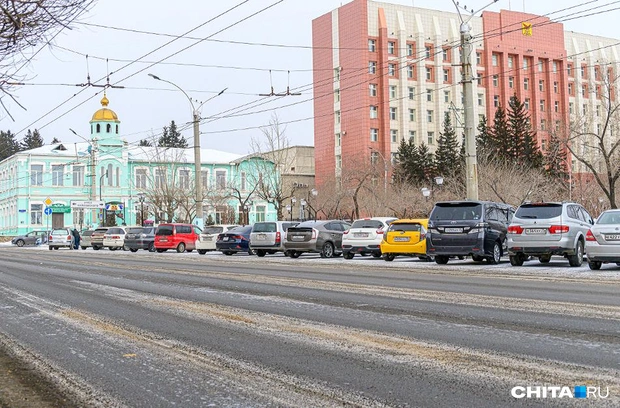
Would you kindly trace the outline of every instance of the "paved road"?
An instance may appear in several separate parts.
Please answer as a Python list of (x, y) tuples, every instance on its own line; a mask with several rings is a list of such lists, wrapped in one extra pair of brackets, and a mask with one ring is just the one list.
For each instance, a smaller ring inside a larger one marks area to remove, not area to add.
[[(493, 407), (525, 404), (510, 395), (512, 387), (533, 385), (572, 386), (584, 384), (610, 390), (607, 400), (589, 398), (597, 406), (620, 405), (620, 267), (593, 274), (586, 268), (569, 268), (562, 259), (542, 268), (536, 262), (517, 269), (504, 262), (496, 267), (464, 261), (441, 266), (416, 260), (389, 263), (368, 258), (336, 259), (235, 256), (111, 251), (45, 251), (34, 248), (1, 247), (0, 252), (0, 346), (16, 358), (26, 362), (64, 392), (63, 396), (78, 406), (212, 406), (235, 407), (276, 406), (312, 407), (323, 406), (366, 406)], [(579, 402), (565, 399), (529, 400), (525, 403), (564, 406)]]

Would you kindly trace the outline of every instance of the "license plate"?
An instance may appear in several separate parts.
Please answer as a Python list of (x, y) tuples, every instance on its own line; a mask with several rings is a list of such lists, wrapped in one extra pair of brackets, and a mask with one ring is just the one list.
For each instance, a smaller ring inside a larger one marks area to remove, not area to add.
[(407, 242), (411, 239), (408, 237), (394, 237), (394, 241), (399, 242)]
[(355, 233), (352, 235), (356, 238), (366, 238), (370, 235), (368, 233), (358, 232), (359, 233)]
[(225, 236), (225, 238), (224, 236), (222, 240), (224, 241), (228, 241), (229, 239), (229, 237)]
[(462, 233), (463, 231), (463, 229), (461, 228), (453, 228), (447, 227), (446, 229), (445, 227), (445, 232), (448, 233)]
[(292, 236), (292, 238), (291, 236), (292, 240), (303, 240), (304, 238), (304, 236)]
[(213, 239), (213, 237), (211, 236), (206, 236), (208, 237), (204, 237), (204, 241), (212, 241)]
[(529, 228), (525, 230), (525, 233), (529, 235), (543, 235), (546, 233), (546, 229), (544, 228)]
[(166, 242), (169, 241), (165, 238), (162, 238), (161, 237), (160, 242)]
[(620, 234), (606, 234), (605, 237), (606, 240), (609, 241), (619, 241), (620, 239)]
[(262, 241), (266, 240), (266, 235), (264, 234), (258, 234), (256, 237), (257, 240), (261, 240)]

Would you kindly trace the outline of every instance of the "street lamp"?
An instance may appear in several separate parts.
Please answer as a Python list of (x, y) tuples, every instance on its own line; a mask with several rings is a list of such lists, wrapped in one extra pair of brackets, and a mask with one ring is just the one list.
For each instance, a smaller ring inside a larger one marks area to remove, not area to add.
[(194, 140), (194, 151), (195, 173), (195, 194), (196, 214), (195, 223), (198, 227), (203, 228), (203, 207), (202, 188), (201, 165), (200, 140), (199, 122), (200, 118), (199, 109), (207, 102), (214, 98), (223, 94), (227, 88), (225, 88), (217, 94), (208, 99), (203, 102), (196, 108), (192, 100), (186, 92), (181, 87), (170, 81), (161, 78), (153, 74), (149, 73), (148, 75), (156, 80), (165, 82), (175, 87), (185, 95), (191, 105), (192, 111), (193, 132)]
[(292, 209), (291, 205), (287, 204), (285, 207), (288, 212), (290, 216), (290, 220), (292, 221)]
[(297, 201), (296, 197), (291, 197), (291, 202), (290, 209), (291, 207), (290, 214), (290, 220), (291, 222), (293, 218), (292, 217), (293, 211), (295, 204)]
[(386, 159), (380, 151), (370, 146), (369, 145), (368, 149), (379, 154), (379, 155), (382, 159), (384, 164), (384, 193), (388, 192), (387, 191), (388, 168), (388, 163)]
[(146, 195), (142, 192), (139, 193), (138, 194), (137, 193), (140, 204), (140, 221), (141, 219), (140, 225), (143, 226), (144, 226), (144, 203)]
[(300, 201), (300, 221), (302, 221), (303, 222), (305, 218), (305, 208), (307, 204), (307, 202), (303, 197)]

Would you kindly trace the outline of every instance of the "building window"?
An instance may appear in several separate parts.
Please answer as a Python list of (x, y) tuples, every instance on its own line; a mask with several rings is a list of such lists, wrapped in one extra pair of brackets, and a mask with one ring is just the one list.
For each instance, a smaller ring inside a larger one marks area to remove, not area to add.
[(43, 205), (41, 204), (31, 204), (30, 209), (30, 214), (31, 218), (30, 223), (33, 224), (38, 225), (42, 225)]
[(498, 77), (499, 79), (498, 75), (493, 75), (492, 79), (493, 85), (494, 87), (498, 87)]
[(376, 50), (376, 40), (372, 39), (369, 39), (368, 42), (368, 51), (371, 52), (375, 52)]
[(395, 50), (395, 42), (389, 41), (388, 44), (388, 54), (393, 55)]
[(96, 127), (96, 133), (100, 133), (101, 132), (101, 128), (100, 124), (97, 124)]
[(539, 60), (538, 66), (538, 70), (539, 72), (543, 72), (544, 64), (542, 60)]
[(543, 112), (545, 111), (545, 100), (540, 100), (540, 104), (539, 102), (540, 107), (540, 111)]
[(341, 122), (341, 113), (338, 109), (336, 112), (335, 110), (335, 118), (336, 124), (340, 124)]
[(336, 169), (340, 170), (342, 167), (342, 162), (341, 155), (336, 155), (335, 157), (336, 165)]
[(587, 115), (587, 104), (583, 104), (582, 107), (582, 111), (583, 115)]
[(205, 190), (208, 189), (209, 183), (208, 184), (209, 178), (209, 172), (205, 170), (201, 170), (201, 176), (202, 186)]
[(523, 68), (524, 70), (528, 69), (529, 65), (529, 58), (523, 58)]
[(554, 103), (554, 112), (557, 113), (559, 112), (559, 103), (560, 102), (556, 101)]
[(369, 74), (375, 74), (376, 72), (376, 67), (377, 63), (374, 61), (370, 61), (369, 64)]
[(499, 97), (498, 95), (494, 95), (493, 100), (494, 107), (499, 107)]
[(407, 44), (407, 56), (413, 56), (414, 54), (414, 49), (413, 44)]
[(572, 114), (574, 113), (574, 104), (573, 102), (569, 102), (569, 113)]
[(135, 187), (138, 189), (146, 189), (147, 187), (146, 183), (147, 181), (147, 176), (146, 169), (136, 169), (135, 174)]
[(73, 166), (73, 186), (83, 186), (84, 184), (84, 166)]
[(434, 114), (433, 110), (427, 110), (427, 121), (428, 123), (432, 123), (433, 121), (433, 114)]
[(539, 80), (539, 91), (543, 92), (544, 90), (544, 80)]
[(541, 119), (540, 123), (540, 127), (541, 131), (545, 131), (546, 129), (546, 121), (545, 119)]
[(573, 75), (572, 68), (572, 64), (568, 64), (567, 67), (567, 75), (570, 77), (574, 76)]
[(600, 105), (596, 105), (596, 116), (599, 117), (600, 117)]
[(340, 133), (336, 133), (335, 136), (335, 145), (336, 147), (340, 147), (341, 145), (341, 135)]
[(377, 119), (378, 115), (378, 107), (373, 105), (371, 105), (370, 108), (370, 118), (373, 119)]
[(409, 119), (411, 122), (415, 122), (415, 119), (416, 113), (415, 109), (410, 108), (409, 111)]
[(390, 98), (392, 99), (396, 99), (397, 97), (397, 86), (392, 86), (394, 85), (390, 86)]
[(390, 107), (390, 120), (397, 120), (397, 108), (395, 107)]
[(444, 48), (442, 51), (442, 58), (443, 62), (449, 62), (450, 58), (449, 60), (450, 53), (449, 55), (449, 50), (448, 48)]
[(514, 58), (513, 56), (509, 56), (508, 59), (508, 66), (509, 68), (513, 68), (514, 64)]
[(113, 186), (113, 179), (114, 177), (113, 168), (112, 164), (108, 164), (107, 171), (106, 170), (107, 185), (109, 186)]
[(558, 82), (556, 81), (554, 81), (553, 90), (554, 88), (554, 93), (556, 93), (557, 95), (558, 91)]
[(240, 190), (242, 191), (246, 191), (247, 189), (247, 177), (246, 172), (241, 172), (240, 175)]
[(484, 98), (483, 94), (477, 94), (478, 107), (479, 106), (484, 106)]
[(165, 183), (165, 169), (155, 169), (155, 188), (160, 189), (164, 187)]
[(447, 69), (444, 69), (443, 72), (443, 81), (445, 82), (449, 82), (449, 72), (451, 72)]
[(432, 68), (428, 67), (426, 67), (426, 80), (428, 81), (432, 81)]
[(397, 143), (398, 141), (398, 130), (395, 129), (391, 129), (390, 132), (391, 138), (391, 142), (393, 143)]
[(433, 100), (433, 90), (427, 90), (426, 93), (426, 98), (427, 102), (432, 102)]
[(492, 56), (492, 66), (498, 66), (498, 55), (495, 53), (493, 53)]
[(583, 65), (581, 67), (581, 75), (582, 79), (587, 79), (587, 74), (586, 76), (587, 70), (586, 72), (586, 67), (587, 66)]
[(431, 59), (432, 57), (432, 47), (427, 45), (426, 47), (425, 45), (425, 58), (427, 59)]
[(55, 186), (63, 186), (64, 170), (64, 165), (52, 165), (52, 185)]
[(514, 86), (514, 77), (510, 76), (508, 79), (509, 88), (513, 88)]
[(410, 141), (415, 143), (416, 132), (412, 130), (410, 131), (409, 132), (409, 139)]
[(226, 181), (226, 171), (222, 170), (216, 170), (215, 174), (216, 180), (216, 189), (219, 190), (224, 190), (226, 187), (227, 182)]
[(573, 83), (568, 83), (568, 91), (569, 95), (573, 95)]
[(530, 108), (530, 100), (529, 98), (525, 98), (524, 102), (524, 106), (526, 110), (529, 110)]
[(376, 97), (377, 95), (377, 84), (371, 84), (373, 83), (369, 84), (369, 93), (371, 97)]
[(414, 77), (414, 66), (412, 65), (408, 65), (407, 68), (407, 78), (409, 79), (413, 79)]
[(582, 85), (582, 91), (581, 93), (583, 97), (587, 97), (587, 85), (583, 84), (585, 85)]
[(445, 103), (449, 103), (450, 101), (450, 91), (444, 91), (444, 101)]
[(371, 128), (370, 131), (370, 140), (374, 142), (377, 142), (378, 140), (378, 134), (379, 130), (375, 128)]
[(391, 76), (395, 76), (396, 68), (395, 64), (388, 64), (388, 75)]
[(180, 169), (179, 172), (179, 186), (181, 189), (188, 190), (189, 188), (189, 180), (190, 178), (188, 169)]
[(334, 92), (335, 102), (340, 102), (340, 90), (338, 89), (337, 88)]
[(524, 80), (523, 84), (524, 90), (528, 90), (529, 88), (529, 78), (524, 78)]
[(378, 152), (374, 151), (372, 151), (370, 155), (370, 161), (371, 165), (375, 165), (377, 164), (379, 160), (379, 156)]
[(411, 100), (413, 100), (415, 95), (415, 88), (413, 87), (409, 87), (408, 90), (408, 98)]
[(334, 67), (334, 77), (335, 81), (340, 81), (340, 67), (336, 67), (335, 69)]
[(431, 145), (434, 144), (434, 132), (430, 131), (428, 132), (427, 133), (427, 144)]
[(553, 65), (552, 63), (553, 69), (553, 73), (557, 73), (558, 65), (556, 61), (553, 61)]
[(482, 54), (479, 52), (477, 52), (476, 55), (476, 63), (477, 65), (481, 65), (482, 61)]

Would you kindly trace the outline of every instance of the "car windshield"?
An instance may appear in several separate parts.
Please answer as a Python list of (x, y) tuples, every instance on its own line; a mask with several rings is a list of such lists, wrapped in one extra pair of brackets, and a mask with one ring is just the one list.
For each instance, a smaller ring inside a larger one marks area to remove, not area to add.
[(467, 202), (463, 203), (440, 203), (436, 205), (432, 212), (431, 217), (432, 220), (476, 220), (480, 219), (482, 211), (482, 205), (479, 203), (472, 203)]
[(543, 203), (539, 204), (525, 204), (520, 206), (517, 210), (515, 216), (519, 218), (530, 219), (546, 219), (555, 218), (560, 216), (562, 212), (562, 204)]
[(421, 224), (413, 223), (398, 223), (396, 224), (391, 224), (388, 230), (389, 231), (415, 232), (420, 232), (423, 228)]
[(277, 231), (277, 227), (276, 223), (256, 223), (253, 228), (253, 232), (275, 232)]
[(381, 221), (375, 220), (355, 220), (351, 226), (352, 229), (357, 228), (363, 228), (378, 229), (383, 227), (383, 223)]
[(597, 224), (620, 224), (620, 212), (614, 211), (612, 212), (605, 212), (601, 214), (597, 220)]
[(139, 227), (137, 228), (128, 228), (127, 231), (128, 234), (139, 234), (143, 232), (143, 228)]
[(205, 227), (205, 229), (203, 231), (204, 234), (218, 234), (223, 232), (223, 227), (219, 227), (209, 226), (207, 227)]
[(52, 235), (66, 235), (69, 233), (66, 230), (62, 229), (58, 230), (54, 230), (52, 231)]
[(169, 225), (167, 226), (159, 226), (156, 231), (156, 235), (161, 236), (166, 236), (173, 235), (173, 226)]

